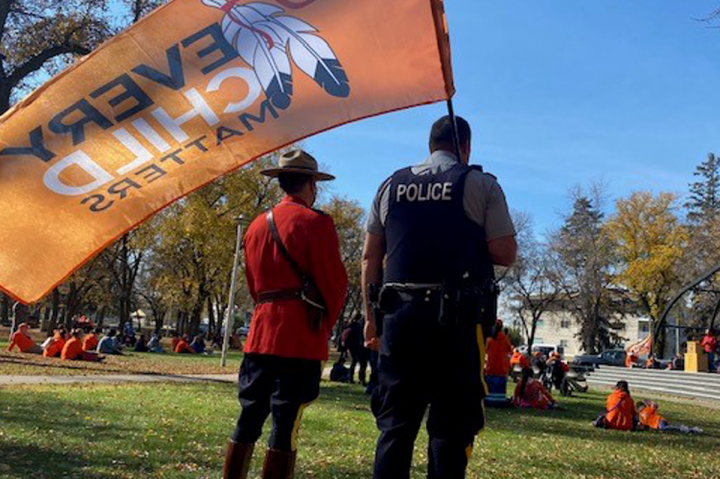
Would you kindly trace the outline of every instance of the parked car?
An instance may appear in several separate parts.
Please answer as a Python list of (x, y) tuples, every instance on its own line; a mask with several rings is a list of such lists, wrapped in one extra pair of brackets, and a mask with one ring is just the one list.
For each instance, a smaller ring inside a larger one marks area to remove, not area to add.
[(627, 353), (624, 349), (612, 349), (603, 351), (599, 354), (595, 355), (579, 355), (574, 357), (573, 361), (573, 365), (582, 366), (595, 366), (602, 365), (625, 366), (625, 362)]

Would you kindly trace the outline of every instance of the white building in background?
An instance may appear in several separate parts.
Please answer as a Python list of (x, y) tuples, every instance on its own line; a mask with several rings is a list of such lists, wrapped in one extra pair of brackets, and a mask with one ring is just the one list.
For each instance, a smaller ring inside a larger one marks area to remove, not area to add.
[[(562, 346), (566, 355), (571, 357), (583, 353), (578, 335), (580, 330), (579, 326), (574, 318), (568, 311), (551, 311), (543, 314), (538, 322), (534, 342), (536, 344), (550, 344)], [(627, 315), (618, 321), (622, 325), (621, 329), (617, 329), (616, 333), (623, 338), (622, 346), (646, 338), (650, 333), (650, 322), (649, 318), (632, 315)]]

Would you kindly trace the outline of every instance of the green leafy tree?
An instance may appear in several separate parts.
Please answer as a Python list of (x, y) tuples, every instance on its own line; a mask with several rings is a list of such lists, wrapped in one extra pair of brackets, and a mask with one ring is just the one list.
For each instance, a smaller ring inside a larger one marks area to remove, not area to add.
[(688, 211), (688, 218), (691, 223), (703, 223), (716, 220), (717, 216), (720, 211), (720, 161), (713, 153), (709, 153), (705, 161), (698, 165), (693, 175), (698, 179), (690, 184), (689, 198), (685, 205)]
[(612, 242), (603, 228), (604, 215), (600, 207), (604, 198), (604, 186), (597, 184), (590, 187), (588, 192), (578, 189), (572, 193), (573, 201), (572, 212), (566, 217), (563, 225), (552, 239), (552, 248), (557, 255), (560, 267), (557, 278), (564, 293), (564, 302), (579, 326), (578, 336), (583, 350), (589, 353), (596, 353), (617, 343), (620, 339), (617, 333), (619, 324), (616, 312), (613, 308), (613, 297), (616, 293), (612, 287), (611, 267), (613, 260)]
[[(349, 282), (347, 295), (345, 304), (336, 328), (338, 333), (344, 328), (346, 318), (351, 318), (362, 312), (362, 300), (360, 279), (362, 255), (365, 233), (364, 227), (366, 214), (364, 210), (357, 201), (338, 196), (332, 196), (328, 202), (322, 205), (321, 209), (333, 218), (338, 234), (341, 257), (347, 271)], [(341, 334), (336, 334), (338, 342)]]

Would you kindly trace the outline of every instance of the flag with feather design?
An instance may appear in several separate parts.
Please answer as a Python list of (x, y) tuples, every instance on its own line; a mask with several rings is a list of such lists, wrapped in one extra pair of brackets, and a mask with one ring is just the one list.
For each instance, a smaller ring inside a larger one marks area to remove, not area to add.
[(448, 38), (442, 0), (205, 0), (172, 0), (85, 57), (22, 100), (0, 118), (0, 225), (0, 290), (21, 302), (37, 301), (110, 244), (160, 210), (223, 175), (233, 171), (270, 152), (341, 125), (393, 111), (445, 100), (454, 93)]
[(344, 98), (350, 95), (350, 87), (348, 77), (340, 62), (328, 43), (316, 34), (318, 30), (307, 22), (286, 14), (283, 9), (274, 5), (257, 2), (245, 4), (238, 4), (234, 1), (224, 2), (220, 0), (201, 0), (205, 5), (223, 10), (225, 15), (222, 21), (222, 28), (224, 36), (235, 48), (243, 60), (252, 66), (258, 79), (271, 103), (277, 108), (286, 109), (290, 105), (293, 92), (292, 73), (290, 59), (306, 74), (328, 93), (336, 97)]

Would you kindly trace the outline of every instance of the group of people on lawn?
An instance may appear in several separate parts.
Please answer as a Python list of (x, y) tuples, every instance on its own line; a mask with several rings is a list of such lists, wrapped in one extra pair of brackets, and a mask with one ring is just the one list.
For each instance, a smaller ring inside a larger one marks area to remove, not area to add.
[(522, 378), (516, 386), (511, 403), (517, 408), (551, 409), (556, 407), (557, 403), (541, 381), (535, 378), (533, 367), (542, 370), (549, 368), (556, 368), (565, 374), (569, 370), (569, 366), (556, 351), (546, 357), (540, 352), (536, 352), (531, 360), (517, 349), (512, 346), (502, 322), (498, 319), (487, 342), (486, 348), (485, 377), (489, 392), (487, 403), (491, 405), (506, 405), (505, 393), (507, 386), (507, 378), (512, 368), (517, 365), (522, 369)]
[[(516, 365), (522, 368), (522, 378), (516, 386), (511, 403), (516, 407), (544, 410), (557, 408), (557, 402), (547, 390), (541, 381), (535, 378), (533, 368), (541, 370), (547, 367), (556, 368), (565, 372), (569, 371), (569, 366), (556, 351), (547, 359), (539, 352), (534, 353), (531, 359), (517, 348), (513, 348), (502, 327), (502, 323), (499, 319), (487, 344), (486, 376), (491, 395), (498, 379), (502, 378), (502, 394), (503, 400), (505, 395), (506, 379), (512, 367)], [(629, 385), (626, 381), (619, 381), (607, 398), (606, 408), (592, 424), (597, 427), (626, 431), (641, 430), (678, 431), (688, 433), (702, 433), (702, 429), (681, 425), (672, 425), (658, 412), (659, 406), (656, 402), (648, 400), (635, 402), (630, 394)], [(717, 347), (717, 343), (705, 340), (700, 344)]]
[(681, 425), (672, 425), (658, 412), (659, 406), (656, 402), (649, 400), (635, 402), (630, 393), (628, 381), (620, 380), (608, 397), (606, 403), (606, 408), (592, 424), (596, 427), (625, 431), (641, 431), (645, 430), (676, 431), (687, 433), (703, 433), (700, 428)]
[(46, 357), (56, 357), (66, 360), (83, 360), (96, 362), (101, 360), (98, 336), (100, 329), (93, 330), (88, 328), (87, 332), (81, 328), (75, 328), (69, 332), (64, 328), (55, 329), (53, 336), (49, 337), (39, 346), (29, 335), (27, 323), (21, 323), (12, 335), (7, 351), (11, 351), (17, 347), (22, 353), (41, 354)]
[[(31, 337), (26, 323), (21, 323), (12, 335), (7, 351), (12, 351), (16, 348), (21, 352), (68, 360), (101, 361), (105, 355), (122, 355), (126, 336), (124, 331), (122, 340), (115, 329), (111, 329), (100, 339), (102, 328), (94, 328), (87, 326), (69, 331), (63, 327), (55, 330), (53, 335), (49, 337), (39, 346)], [(172, 333), (172, 351), (181, 354), (211, 354), (213, 349), (206, 347), (203, 335), (198, 335), (191, 341), (188, 335), (180, 336), (176, 333)], [(145, 333), (139, 336), (131, 347), (136, 352), (163, 353), (164, 349), (162, 345), (158, 334), (153, 333), (148, 341)]]

